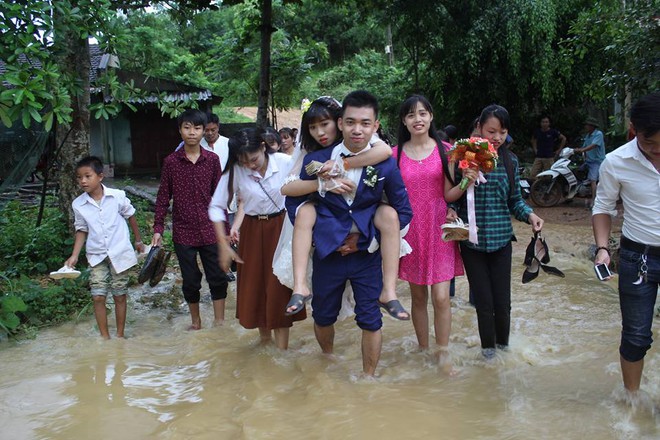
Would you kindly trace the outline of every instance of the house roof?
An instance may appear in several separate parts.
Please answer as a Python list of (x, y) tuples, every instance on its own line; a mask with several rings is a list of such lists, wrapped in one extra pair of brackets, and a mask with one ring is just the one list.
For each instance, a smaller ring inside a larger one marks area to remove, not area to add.
[[(158, 94), (165, 93), (165, 100), (172, 101), (189, 99), (193, 99), (197, 101), (210, 101), (214, 104), (219, 104), (223, 98), (215, 95), (208, 89), (201, 88), (166, 79), (146, 75), (140, 72), (135, 72), (124, 70), (117, 68), (115, 72), (120, 82), (126, 82), (133, 81), (134, 86), (149, 93), (145, 99), (137, 98), (130, 100), (131, 102), (146, 103), (152, 103), (158, 101)], [(104, 69), (100, 67), (104, 53), (101, 50), (98, 44), (89, 44), (90, 58), (90, 72), (89, 76), (91, 87), (90, 91), (94, 94), (101, 93), (101, 89), (92, 85), (98, 80), (99, 73)], [(0, 59), (0, 75), (4, 74), (7, 70), (5, 61)], [(30, 59), (31, 64), (37, 68), (41, 67), (40, 61), (35, 59)], [(22, 55), (19, 58), (19, 62), (28, 62), (26, 56)], [(8, 87), (12, 87), (9, 83), (3, 82), (3, 86)]]

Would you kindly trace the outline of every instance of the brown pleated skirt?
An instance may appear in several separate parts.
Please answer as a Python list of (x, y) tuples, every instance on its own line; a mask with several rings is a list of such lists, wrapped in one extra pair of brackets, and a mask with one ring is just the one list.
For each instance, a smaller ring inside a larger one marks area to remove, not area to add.
[(242, 326), (247, 329), (260, 328), (271, 329), (292, 327), (294, 321), (300, 321), (306, 319), (306, 311), (304, 310), (292, 316), (285, 316), (286, 305), (290, 299), (292, 290), (282, 285), (273, 273), (272, 264), (273, 257), (279, 238), (283, 223), (287, 213), (267, 220), (260, 220), (246, 215), (240, 229), (240, 239), (238, 252), (244, 263), (237, 266), (237, 299), (236, 316)]

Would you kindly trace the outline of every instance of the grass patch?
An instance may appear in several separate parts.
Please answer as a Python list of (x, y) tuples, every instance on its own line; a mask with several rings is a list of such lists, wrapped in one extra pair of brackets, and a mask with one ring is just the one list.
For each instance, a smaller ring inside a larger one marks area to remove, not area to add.
[(226, 123), (248, 123), (255, 121), (245, 116), (234, 111), (233, 108), (221, 106), (219, 107), (214, 107), (214, 112), (219, 118), (221, 124)]

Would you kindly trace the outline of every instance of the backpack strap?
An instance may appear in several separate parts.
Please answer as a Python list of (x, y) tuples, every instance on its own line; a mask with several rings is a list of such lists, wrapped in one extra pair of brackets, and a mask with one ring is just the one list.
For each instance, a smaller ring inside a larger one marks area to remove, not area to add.
[(502, 162), (505, 168), (509, 182), (510, 187), (509, 192), (510, 197), (514, 192), (515, 183), (515, 179), (514, 160), (515, 154), (508, 149), (509, 144), (505, 144), (499, 148), (505, 148), (502, 155)]

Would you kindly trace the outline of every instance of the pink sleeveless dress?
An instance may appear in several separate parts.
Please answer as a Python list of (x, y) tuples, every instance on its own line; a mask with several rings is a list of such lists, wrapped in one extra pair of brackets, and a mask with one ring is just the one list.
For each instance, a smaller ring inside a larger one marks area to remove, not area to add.
[[(420, 285), (430, 285), (450, 280), (456, 276), (463, 275), (463, 266), (459, 251), (457, 242), (444, 242), (441, 237), (442, 233), (441, 226), (446, 221), (447, 204), (444, 198), (444, 176), (441, 158), (437, 150), (421, 161), (411, 159), (403, 151), (400, 163), (400, 171), (408, 192), (409, 199), (412, 207), (413, 215), (409, 230), (405, 238), (413, 249), (412, 253), (405, 256), (400, 260), (399, 278), (408, 282)], [(393, 154), (396, 158), (399, 150), (395, 146)]]

